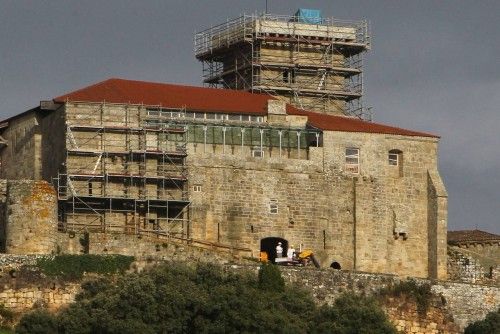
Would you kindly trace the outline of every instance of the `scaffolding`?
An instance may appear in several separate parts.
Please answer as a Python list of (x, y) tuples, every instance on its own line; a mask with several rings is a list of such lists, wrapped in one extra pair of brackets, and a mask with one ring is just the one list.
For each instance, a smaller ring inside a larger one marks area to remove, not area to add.
[(225, 88), (265, 93), (284, 100), (300, 108), (329, 113), (349, 115), (365, 119), (371, 119), (370, 111), (362, 106), (363, 86), (363, 54), (371, 47), (367, 21), (347, 21), (332, 19), (321, 19), (313, 24), (302, 22), (295, 16), (283, 16), (268, 14), (243, 15), (243, 16), (195, 34), (195, 56), (203, 63), (203, 79), (205, 84), (211, 87)]
[[(71, 102), (72, 106), (67, 113), (66, 146), (66, 155), (63, 169), (54, 180), (58, 195), (60, 231), (69, 231), (120, 232), (130, 234), (155, 234), (169, 237), (186, 238), (188, 233), (188, 201), (187, 184), (188, 176), (186, 167), (187, 147), (186, 127), (181, 124), (169, 122), (160, 116), (148, 113), (143, 106), (99, 104)], [(80, 112), (77, 107), (83, 108)]]

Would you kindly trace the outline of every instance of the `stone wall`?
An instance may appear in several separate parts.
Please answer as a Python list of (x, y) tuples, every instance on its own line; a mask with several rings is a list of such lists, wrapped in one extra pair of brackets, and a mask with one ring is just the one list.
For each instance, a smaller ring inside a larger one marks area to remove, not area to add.
[(1, 241), (2, 247), (6, 253), (19, 254), (49, 254), (56, 251), (57, 217), (57, 197), (53, 187), (44, 181), (22, 180), (10, 180), (6, 182), (6, 202), (4, 211), (4, 215), (0, 221), (1, 230), (4, 236)]
[[(475, 284), (417, 280), (421, 283), (430, 283), (433, 294), (427, 312), (423, 315), (418, 312), (416, 303), (410, 298), (383, 297), (381, 301), (392, 322), (404, 333), (436, 333), (441, 332), (458, 333), (457, 325), (461, 331), (470, 323), (484, 318), (486, 314), (500, 308), (500, 287)], [(37, 279), (33, 281), (23, 278), (22, 265), (33, 265), (41, 255), (0, 255), (0, 300), (7, 308), (19, 311), (27, 311), (37, 304), (56, 309), (72, 301), (79, 289), (77, 284), (61, 282), (54, 279)], [(385, 275), (327, 269), (317, 269), (310, 267), (280, 267), (287, 284), (308, 290), (318, 303), (332, 304), (336, 298), (346, 291), (367, 295), (376, 295), (380, 289), (392, 286), (400, 282), (401, 278), (393, 275)], [(149, 254), (134, 264), (135, 271), (159, 261), (181, 261), (192, 263), (203, 261), (223, 264), (227, 270), (239, 272), (250, 270), (257, 274), (259, 266), (249, 263), (245, 264), (228, 252), (220, 252), (183, 245), (177, 245), (169, 243), (161, 244), (143, 240), (140, 247), (142, 255)], [(120, 248), (120, 242), (126, 243), (125, 239), (105, 240), (103, 236), (95, 236), (96, 244), (111, 250)], [(11, 276), (12, 272), (19, 273)]]
[(433, 300), (430, 304), (424, 316), (419, 312), (418, 306), (414, 300), (405, 296), (397, 298), (391, 297), (384, 298), (383, 302), (383, 308), (391, 321), (400, 333), (422, 334), (455, 333), (461, 333), (458, 325), (454, 323), (453, 318), (447, 310), (443, 306), (441, 302), (437, 300)]
[(14, 287), (4, 287), (0, 293), (0, 302), (7, 308), (13, 311), (22, 313), (30, 310), (36, 307), (43, 307), (52, 310), (57, 310), (62, 307), (66, 306), (74, 301), (76, 295), (80, 290), (80, 283), (66, 283), (63, 285), (58, 285), (54, 284), (50, 286), (42, 286), (18, 288)]
[(9, 121), (9, 127), (3, 131), (2, 136), (8, 143), (6, 147), (0, 150), (1, 166), (0, 173), (0, 179), (40, 179), (40, 137), (37, 132), (38, 128), (38, 123), (36, 110), (31, 110), (20, 115), (14, 120)]
[[(190, 185), (197, 185), (197, 192), (190, 187), (191, 206), (190, 211), (191, 224), (190, 231), (192, 237), (252, 249), (256, 253), (261, 249), (264, 238), (281, 238), (298, 248), (311, 248), (324, 267), (335, 261), (340, 263), (342, 268), (423, 277), (446, 278), (446, 208), (447, 195), (436, 168), (437, 143), (435, 139), (357, 133), (325, 132), (322, 146), (312, 153), (310, 160), (242, 157), (236, 154), (208, 154), (194, 150), (189, 152), (188, 163)], [(347, 147), (359, 148), (359, 173), (353, 174), (346, 170), (345, 157)], [(388, 152), (394, 149), (401, 151), (400, 166), (390, 166), (387, 161)]]
[(157, 236), (138, 235), (129, 235), (118, 233), (58, 233), (57, 247), (62, 253), (75, 254), (89, 253), (90, 254), (119, 254), (133, 256), (139, 261), (158, 260), (170, 260), (174, 259), (178, 261), (196, 262), (200, 260), (212, 261), (218, 263), (227, 263), (236, 261), (241, 262), (245, 262), (244, 258), (250, 258), (251, 254), (247, 251), (240, 250), (222, 247), (221, 245), (170, 238), (165, 238)]
[[(422, 283), (430, 283), (432, 292), (439, 298), (431, 300), (431, 307), (425, 317), (419, 316), (414, 304), (398, 299), (388, 300), (387, 311), (396, 326), (404, 327), (404, 333), (414, 333), (413, 328), (424, 333), (433, 333), (439, 328), (452, 328), (451, 319), (446, 316), (451, 316), (455, 324), (462, 330), (469, 324), (475, 321), (483, 319), (489, 312), (497, 310), (500, 306), (500, 287), (496, 286), (451, 282), (418, 280)], [(401, 279), (396, 276), (337, 271), (329, 269), (318, 270), (306, 268), (282, 268), (283, 275), (288, 283), (310, 290), (318, 302), (331, 304), (341, 293), (349, 291), (371, 295), (381, 289), (398, 283)]]
[(7, 211), (7, 180), (0, 179), (0, 252), (5, 252), (5, 246), (6, 230), (5, 228), (6, 226), (5, 221), (6, 223)]
[(493, 245), (488, 252), (485, 246), (485, 251), (481, 253), (474, 249), (451, 246), (448, 247), (448, 279), (452, 281), (458, 281), (472, 283), (483, 283), (500, 285), (500, 277), (499, 273), (500, 269), (500, 255), (496, 255), (495, 252), (498, 248)]
[[(177, 234), (230, 247), (251, 249), (255, 258), (261, 251), (274, 252), (274, 245), (263, 247), (265, 240), (276, 242), (280, 238), (297, 249), (312, 249), (324, 267), (338, 261), (344, 269), (446, 279), (445, 241), (447, 196), (437, 170), (437, 138), (333, 131), (324, 131), (320, 147), (309, 147), (309, 139), (296, 148), (287, 148), (290, 154), (279, 155), (279, 147), (260, 159), (239, 148), (251, 149), (252, 143), (242, 145), (234, 142), (214, 145), (210, 153), (197, 149), (193, 141), (189, 146), (187, 164), (189, 175), (190, 224), (183, 220)], [(140, 139), (136, 132), (95, 131), (90, 125), (122, 127), (126, 125), (132, 127), (141, 126), (148, 113), (144, 106), (130, 106), (114, 104), (68, 103), (42, 117), (26, 116), (29, 122), (36, 121), (42, 137), (40, 153), (43, 163), (42, 174), (48, 179), (65, 167), (68, 173), (83, 174), (66, 189), (68, 194), (75, 190), (79, 196), (129, 198), (130, 202), (114, 211), (96, 215), (91, 211), (61, 216), (64, 223), (77, 230), (83, 227), (134, 234), (138, 229), (155, 230), (154, 224), (174, 225), (166, 218), (185, 217), (181, 204), (175, 207), (173, 202), (180, 202), (181, 185), (175, 182), (163, 191), (152, 180), (139, 187), (125, 177), (107, 183), (104, 191), (103, 180), (89, 180), (89, 175), (110, 173), (135, 174), (140, 167), (130, 161), (126, 165), (120, 154), (110, 159), (97, 153), (103, 149), (127, 152), (139, 148), (139, 141), (149, 149), (172, 150), (161, 146), (169, 143), (156, 133), (147, 133)], [(133, 216), (133, 198), (172, 199), (168, 210), (139, 209)], [(346, 163), (346, 148), (354, 148), (360, 153), (355, 172)], [(158, 161), (147, 158), (142, 174), (158, 177)], [(30, 239), (34, 230), (26, 224), (15, 240)], [(277, 130), (272, 123), (252, 124), (254, 133), (261, 128)], [(389, 164), (388, 153), (395, 150), (399, 152), (397, 165)], [(22, 127), (24, 120), (20, 118), (8, 126), (12, 130)], [(66, 161), (62, 152), (66, 147), (75, 150)], [(48, 158), (51, 145), (57, 150), (51, 163)], [(57, 129), (57, 137), (51, 137), (50, 128)], [(73, 126), (73, 132), (67, 133), (67, 126)], [(44, 247), (43, 251), (53, 250), (48, 246)], [(250, 131), (248, 121), (244, 126)]]

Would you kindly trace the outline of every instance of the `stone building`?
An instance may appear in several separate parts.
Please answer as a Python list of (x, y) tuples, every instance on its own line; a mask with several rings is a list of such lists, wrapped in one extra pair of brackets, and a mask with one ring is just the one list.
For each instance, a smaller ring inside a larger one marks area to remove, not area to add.
[(353, 118), (301, 110), (268, 95), (221, 89), (193, 87), (117, 79), (110, 79), (47, 101), (42, 101), (39, 106), (0, 123), (0, 133), (5, 143), (0, 150), (2, 179), (32, 179), (52, 182), (57, 192), (59, 231), (67, 233), (153, 234), (171, 238), (194, 240), (237, 250), (250, 250), (254, 257), (266, 250), (273, 258), (277, 242), (282, 241), (285, 249), (293, 244), (296, 249), (312, 249), (324, 267), (336, 262), (344, 269), (425, 277), (446, 278), (446, 245), (447, 195), (437, 169), (438, 136), (397, 128)]
[(487, 232), (475, 229), (477, 230), (468, 230), (448, 231), (448, 276), (450, 280), (456, 280), (475, 283), (500, 283), (500, 235)]

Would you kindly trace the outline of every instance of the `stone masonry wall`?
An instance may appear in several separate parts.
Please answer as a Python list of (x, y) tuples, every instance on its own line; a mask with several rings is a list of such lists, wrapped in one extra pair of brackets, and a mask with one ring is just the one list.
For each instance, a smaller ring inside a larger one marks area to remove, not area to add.
[[(435, 295), (426, 314), (422, 316), (417, 313), (415, 302), (402, 298), (390, 298), (383, 301), (384, 308), (395, 326), (405, 333), (457, 333), (456, 325), (462, 330), (470, 323), (484, 318), (486, 314), (500, 308), (500, 287), (475, 284), (418, 280), (422, 283), (430, 283), (432, 290)], [(19, 311), (26, 311), (37, 305), (56, 309), (73, 301), (76, 294), (79, 290), (78, 285), (51, 280), (26, 283), (21, 276), (8, 276), (12, 269), (17, 272), (21, 266), (33, 264), (40, 255), (13, 255), (5, 254), (0, 256), (0, 278), (2, 282), (0, 290), (0, 300), (7, 308)], [(318, 303), (332, 304), (339, 295), (345, 292), (374, 295), (381, 289), (398, 283), (402, 279), (393, 275), (385, 275), (327, 269), (317, 269), (310, 267), (281, 267), (282, 274), (287, 284), (308, 290)], [(258, 266), (237, 261), (229, 253), (219, 253), (204, 249), (167, 243), (163, 244), (156, 243), (151, 240), (139, 240), (140, 249), (146, 250), (149, 244), (151, 257), (144, 258), (133, 266), (136, 270), (156, 261), (185, 261), (193, 263), (200, 261), (224, 264), (227, 270), (239, 272), (250, 270), (257, 273)], [(109, 254), (121, 241), (126, 246), (125, 239), (107, 241), (97, 234), (101, 246), (110, 247)]]
[(5, 233), (5, 237), (3, 241), (4, 248), (6, 253), (19, 254), (49, 254), (55, 251), (55, 242), (57, 231), (57, 198), (54, 188), (44, 181), (22, 180), (7, 180), (6, 209), (7, 213), (2, 223)]
[[(484, 251), (482, 254), (468, 249), (455, 246), (448, 246), (448, 279), (454, 281), (460, 281), (470, 283), (476, 283), (495, 284), (500, 285), (500, 276), (498, 273), (500, 269), (500, 257), (496, 256), (492, 250), (490, 249), (490, 252)], [(495, 245), (490, 245), (492, 246), (482, 248), (492, 248), (494, 249)]]
[(40, 140), (35, 138), (38, 123), (35, 111), (30, 111), (14, 120), (9, 122), (9, 127), (1, 134), (8, 141), (8, 146), (0, 151), (0, 156), (2, 163), (1, 173), (0, 178), (5, 179), (39, 179), (40, 175), (39, 171), (36, 167), (36, 160), (38, 156), (37, 148)]
[(0, 179), (0, 252), (5, 252), (5, 239), (6, 235), (5, 224), (7, 216), (7, 180), (4, 180)]
[[(211, 154), (190, 151), (188, 157), (190, 185), (198, 185), (198, 192), (190, 188), (190, 216), (192, 223), (190, 231), (193, 238), (219, 242), (252, 249), (257, 254), (262, 239), (270, 237), (284, 238), (296, 248), (311, 248), (324, 267), (336, 260), (342, 268), (423, 277), (446, 278), (446, 254), (443, 248), (446, 244), (446, 193), (436, 168), (437, 143), (434, 139), (354, 133), (324, 132), (323, 147), (313, 154), (311, 160), (242, 157), (237, 155)], [(360, 149), (360, 173), (354, 174), (345, 171), (345, 151), (348, 146)], [(388, 166), (387, 155), (392, 148), (402, 151), (400, 166)], [(270, 210), (271, 203), (278, 207), (275, 211)], [(434, 210), (434, 214), (428, 215), (429, 210)]]
[[(318, 270), (306, 268), (282, 268), (283, 275), (289, 283), (310, 290), (318, 302), (331, 304), (342, 293), (348, 291), (370, 295), (376, 293), (379, 289), (395, 284), (400, 281), (400, 277), (389, 275), (377, 275), (373, 274), (338, 271), (328, 269)], [(441, 308), (452, 316), (454, 322), (461, 331), (469, 324), (475, 321), (483, 319), (489, 312), (497, 310), (500, 306), (500, 287), (496, 286), (451, 282), (419, 280), (419, 282), (426, 282), (431, 284), (432, 292), (441, 298), (443, 306), (432, 302), (429, 313), (437, 312), (436, 308)], [(414, 307), (401, 300), (393, 300), (388, 303), (388, 313), (392, 314), (391, 319), (396, 326), (403, 326), (404, 333), (415, 333), (411, 328), (418, 329), (424, 333), (435, 333), (438, 327), (448, 327), (450, 320), (443, 314), (436, 317), (440, 320), (434, 323), (428, 318), (437, 316), (430, 314), (419, 320)], [(399, 302), (400, 310), (390, 310), (390, 308), (398, 307)]]

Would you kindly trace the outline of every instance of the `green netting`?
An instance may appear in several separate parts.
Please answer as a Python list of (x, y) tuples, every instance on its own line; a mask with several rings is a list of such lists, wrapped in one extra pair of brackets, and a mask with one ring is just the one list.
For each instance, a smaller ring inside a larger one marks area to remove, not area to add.
[[(214, 125), (206, 125), (206, 144), (213, 144), (239, 145), (250, 146), (260, 146), (262, 140), (262, 146), (267, 147), (280, 147), (280, 131), (281, 133), (281, 148), (298, 148), (298, 138), (297, 133), (300, 133), (300, 147), (304, 148), (311, 145), (314, 142), (315, 147), (316, 136), (316, 132), (312, 130), (278, 129), (272, 128), (246, 128), (226, 126), (226, 127)], [(188, 141), (192, 143), (205, 143), (205, 134), (204, 125), (188, 125)]]

